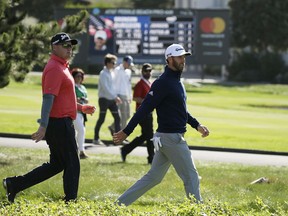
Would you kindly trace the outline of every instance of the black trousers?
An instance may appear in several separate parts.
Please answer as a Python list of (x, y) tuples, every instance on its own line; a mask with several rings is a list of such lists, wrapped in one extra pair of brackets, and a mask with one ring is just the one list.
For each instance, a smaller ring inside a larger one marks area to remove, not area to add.
[(104, 123), (107, 111), (107, 109), (109, 109), (114, 119), (115, 131), (116, 132), (120, 131), (120, 117), (117, 104), (116, 103), (114, 100), (109, 100), (105, 98), (99, 98), (98, 102), (100, 110), (98, 119), (94, 129), (94, 138), (95, 140), (99, 139), (99, 132), (102, 125)]
[(151, 140), (153, 137), (153, 117), (151, 112), (150, 114), (145, 117), (139, 124), (141, 127), (141, 135), (133, 139), (129, 144), (125, 145), (122, 147), (122, 151), (126, 154), (130, 154), (129, 153), (138, 146), (141, 146), (145, 141), (146, 143), (148, 155), (148, 163), (151, 163), (153, 159), (154, 155), (154, 146), (152, 141)]
[(45, 134), (46, 140), (50, 150), (50, 161), (36, 168), (24, 175), (11, 178), (12, 185), (15, 191), (18, 192), (37, 184), (50, 178), (64, 170), (63, 177), (63, 182), (65, 198), (63, 198), (67, 201), (72, 200), (77, 198), (78, 189), (79, 183), (80, 167), (80, 163), (78, 153), (78, 149), (77, 144), (75, 138), (75, 131), (72, 118), (50, 118), (48, 126)]

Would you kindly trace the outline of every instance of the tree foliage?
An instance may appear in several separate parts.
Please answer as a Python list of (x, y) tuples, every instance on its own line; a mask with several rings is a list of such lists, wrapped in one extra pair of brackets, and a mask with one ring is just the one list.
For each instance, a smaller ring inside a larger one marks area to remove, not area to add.
[(274, 51), (283, 51), (287, 50), (288, 46), (288, 12), (288, 0), (274, 1), (276, 0), (231, 0), (229, 4), (231, 8), (232, 28), (232, 45), (235, 47), (243, 48), (248, 46), (251, 47), (254, 52), (265, 52), (270, 49)]
[(0, 89), (8, 85), (11, 77), (16, 81), (20, 82), (24, 80), (27, 73), (32, 69), (35, 64), (43, 65), (45, 60), (47, 59), (50, 48), (50, 38), (59, 31), (63, 31), (72, 35), (80, 32), (85, 29), (85, 22), (88, 16), (88, 11), (82, 11), (73, 16), (64, 17), (65, 25), (59, 26), (56, 21), (45, 23), (39, 23), (32, 25), (25, 25), (22, 21), (27, 16), (27, 12), (24, 6), (25, 0), (2, 0), (0, 3), (0, 48), (1, 46), (0, 55)]
[(281, 54), (282, 52), (287, 50), (288, 46), (288, 0), (274, 1), (276, 0), (232, 0), (228, 3), (231, 8), (232, 30), (232, 36), (231, 41), (232, 47), (241, 49), (234, 49), (233, 61), (228, 68), (230, 74), (229, 79), (240, 81), (262, 81), (269, 82), (288, 83), (286, 78), (288, 75), (286, 66)]
[(55, 18), (53, 16), (54, 8), (57, 7), (64, 7), (64, 6), (67, 1), (68, 0), (23, 0), (21, 5), (19, 5), (19, 10), (23, 11), (27, 11), (26, 12), (28, 16), (37, 18), (39, 22), (46, 22), (51, 21)]
[(147, 8), (164, 9), (169, 9), (174, 8), (174, 0), (159, 1), (151, 0), (144, 0), (146, 1), (140, 0), (132, 0), (132, 2), (134, 6), (134, 8)]

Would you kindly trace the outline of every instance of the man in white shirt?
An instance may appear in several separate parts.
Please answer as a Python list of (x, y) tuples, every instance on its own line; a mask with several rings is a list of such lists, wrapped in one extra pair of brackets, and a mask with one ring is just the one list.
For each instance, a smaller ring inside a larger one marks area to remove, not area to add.
[[(120, 112), (121, 121), (120, 122), (120, 128), (122, 129), (126, 127), (127, 122), (130, 117), (130, 104), (132, 100), (131, 76), (132, 72), (130, 68), (134, 65), (132, 56), (125, 56), (123, 59), (123, 63), (116, 67), (114, 71), (115, 73), (114, 85), (117, 96), (121, 99), (122, 103), (118, 103), (118, 108)], [(108, 127), (111, 133), (111, 135), (113, 135), (115, 128), (114, 124), (112, 124), (112, 125)]]
[(107, 54), (104, 59), (104, 63), (105, 65), (102, 71), (100, 72), (98, 86), (98, 101), (100, 110), (99, 115), (94, 131), (94, 138), (93, 143), (103, 145), (104, 143), (100, 140), (99, 136), (99, 132), (101, 127), (104, 122), (106, 116), (107, 110), (108, 109), (109, 109), (114, 119), (115, 130), (116, 132), (120, 130), (120, 118), (117, 105), (118, 103), (122, 103), (121, 99), (117, 96), (115, 89), (114, 80), (115, 76), (114, 72), (114, 68), (116, 64), (117, 60), (116, 56), (111, 54)]

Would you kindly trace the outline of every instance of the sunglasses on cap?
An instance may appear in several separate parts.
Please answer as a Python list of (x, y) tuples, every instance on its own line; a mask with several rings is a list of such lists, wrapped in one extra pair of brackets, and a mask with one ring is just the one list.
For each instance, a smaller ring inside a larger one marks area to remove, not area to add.
[(73, 45), (71, 44), (64, 43), (62, 44), (58, 44), (60, 45), (64, 48), (66, 49), (71, 48), (73, 48)]

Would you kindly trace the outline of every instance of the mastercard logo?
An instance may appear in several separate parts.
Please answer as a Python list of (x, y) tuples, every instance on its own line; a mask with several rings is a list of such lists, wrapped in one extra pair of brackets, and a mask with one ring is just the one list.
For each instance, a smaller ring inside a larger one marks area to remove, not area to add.
[(200, 23), (200, 28), (203, 33), (212, 33), (217, 34), (222, 33), (225, 29), (225, 25), (226, 27), (225, 20), (224, 22), (223, 18), (219, 17), (209, 18), (211, 17), (206, 17), (202, 19)]

